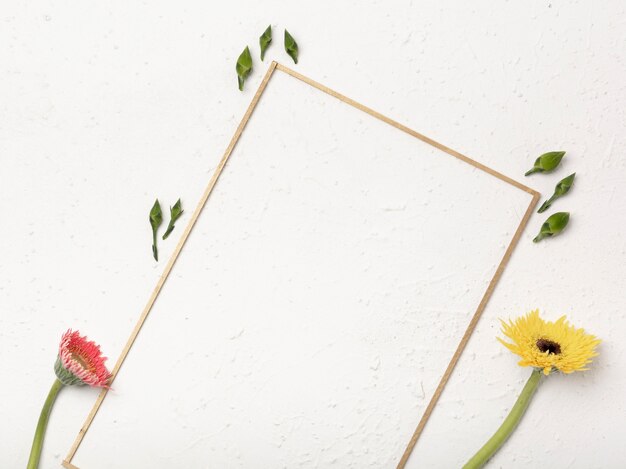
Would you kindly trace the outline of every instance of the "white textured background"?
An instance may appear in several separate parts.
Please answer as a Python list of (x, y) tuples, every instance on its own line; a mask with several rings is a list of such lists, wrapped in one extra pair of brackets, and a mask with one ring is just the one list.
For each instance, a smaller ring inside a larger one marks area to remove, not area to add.
[[(147, 211), (156, 195), (167, 205), (180, 196), (191, 211), (266, 68), (259, 62), (244, 94), (237, 92), (233, 63), (246, 42), (257, 52), (257, 37), (270, 22), (275, 26), (276, 42), (266, 57), (289, 63), (280, 46), (280, 31), (287, 26), (302, 47), (298, 70), (458, 150), (519, 179), (539, 153), (557, 148), (569, 151), (561, 169), (552, 176), (537, 175), (524, 181), (548, 196), (557, 180), (575, 170), (578, 175), (574, 191), (553, 208), (573, 212), (569, 229), (560, 238), (537, 245), (530, 243), (544, 216), (534, 216), (414, 454), (410, 467), (457, 467), (496, 429), (529, 374), (495, 340), (499, 317), (513, 316), (538, 306), (552, 319), (563, 313), (604, 340), (599, 359), (590, 373), (547, 379), (516, 434), (492, 462), (492, 467), (620, 468), (626, 464), (622, 435), (626, 429), (623, 298), (625, 273), (626, 181), (625, 82), (626, 18), (623, 2), (317, 2), (313, 4), (241, 2), (212, 6), (207, 2), (113, 2), (103, 4), (17, 1), (3, 6), (0, 12), (0, 257), (0, 463), (4, 468), (24, 466), (39, 410), (51, 381), (57, 339), (66, 327), (78, 328), (99, 341), (110, 356), (116, 357), (164, 264), (150, 261)], [(321, 439), (352, 420), (326, 410), (329, 430), (313, 443), (307, 420), (277, 429), (274, 435), (248, 433), (247, 413), (269, 412), (256, 401), (273, 393), (219, 390), (229, 405), (194, 387), (189, 392), (211, 408), (229, 407), (221, 416), (232, 430), (204, 433), (188, 426), (198, 420), (195, 403), (160, 383), (169, 373), (184, 376), (186, 353), (196, 352), (196, 362), (219, 372), (232, 380), (267, 379), (270, 387), (287, 379), (263, 375), (263, 367), (279, 366), (275, 359), (307, 345), (297, 341), (252, 366), (244, 359), (263, 356), (237, 324), (203, 308), (203, 319), (192, 315), (201, 295), (184, 292), (184, 278), (202, 279), (210, 243), (173, 273), (182, 294), (163, 301), (162, 314), (153, 316), (128, 363), (76, 460), (90, 467), (177, 467), (176, 459), (161, 458), (137, 432), (150, 430), (174, 451), (192, 446), (181, 463), (196, 467), (327, 467), (336, 458), (335, 467), (385, 467), (405, 442), (405, 416), (424, 405), (417, 375), (399, 395), (417, 395), (415, 404), (391, 399), (379, 409), (382, 416), (407, 403), (409, 407), (390, 428), (367, 425), (357, 447), (348, 439), (315, 454)], [(92, 390), (70, 389), (61, 394), (51, 420), (42, 467), (58, 467), (96, 395)], [(270, 168), (254, 163), (217, 187), (251, 201), (255, 170), (268, 181), (302, 177), (301, 196), (326, 177), (323, 165)], [(449, 341), (463, 321), (435, 315), (438, 309), (455, 311), (446, 302), (450, 286), (434, 281), (424, 293), (425, 326)], [(483, 227), (500, 220), (474, 218), (461, 230), (469, 244), (484, 236), (497, 241), (507, 230), (482, 233)], [(237, 206), (241, 216), (261, 224), (264, 207), (280, 202), (281, 185), (256, 207)], [(199, 343), (171, 335), (176, 304), (197, 323), (186, 327)], [(421, 352), (422, 342), (407, 353), (414, 361), (444, 361), (437, 343)], [(332, 138), (322, 112), (315, 120), (288, 122)], [(123, 410), (134, 409), (139, 416), (161, 405), (169, 410), (146, 426)], [(467, 175), (452, 170), (448, 183), (458, 198), (467, 189)], [(316, 363), (357, 350), (347, 345), (324, 348)], [(380, 363), (399, 361), (402, 355), (373, 342), (362, 354), (387, 350)], [(400, 378), (374, 363), (361, 378)], [(475, 252), (472, 264), (484, 276), (495, 263)], [(367, 242), (391, 229), (377, 217)], [(290, 415), (290, 396), (274, 403), (277, 415)], [(386, 168), (387, 196), (393, 203), (395, 174)], [(388, 206), (392, 219), (402, 224), (402, 204)], [(162, 260), (172, 250), (181, 222), (169, 243), (162, 243)], [(327, 148), (292, 148), (302, 158)], [(217, 233), (207, 224), (190, 243)], [(210, 359), (231, 354), (243, 361), (212, 363)], [(470, 195), (478, 200), (494, 190), (488, 184)], [(329, 217), (342, 213), (328, 194)], [(213, 334), (213, 343), (203, 344), (200, 326)], [(294, 101), (275, 92), (286, 110)], [(412, 339), (399, 324), (404, 346)], [(289, 330), (271, 329), (279, 341)], [(363, 287), (361, 276), (345, 284)], [(396, 232), (394, 242), (411, 244)], [(395, 291), (393, 282), (377, 289)], [(343, 231), (358, 229), (357, 219)], [(365, 176), (374, 165), (359, 167)], [(105, 461), (111, 452), (122, 459)], [(134, 452), (132, 438), (142, 443)]]

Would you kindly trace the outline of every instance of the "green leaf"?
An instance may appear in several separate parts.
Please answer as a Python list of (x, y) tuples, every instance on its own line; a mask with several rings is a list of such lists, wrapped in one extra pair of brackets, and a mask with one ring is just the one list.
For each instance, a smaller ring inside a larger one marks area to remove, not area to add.
[(246, 47), (239, 57), (237, 61), (236, 68), (238, 78), (238, 82), (239, 90), (243, 91), (244, 84), (245, 80), (252, 71), (252, 58), (248, 47)]
[(574, 173), (559, 181), (555, 187), (554, 193), (549, 199), (544, 202), (538, 211), (538, 213), (542, 213), (549, 208), (556, 199), (568, 193), (573, 184), (576, 173)]
[(175, 222), (183, 215), (184, 211), (181, 207), (181, 202), (180, 197), (173, 207), (170, 207), (170, 220), (167, 228), (162, 238), (164, 241), (168, 237), (175, 227)]
[(157, 231), (160, 226), (162, 222), (162, 213), (160, 205), (158, 199), (156, 199), (153, 206), (150, 211), (149, 217), (149, 221), (152, 228), (153, 236), (153, 241), (152, 248), (154, 259), (158, 262), (157, 237)]
[(555, 195), (562, 196), (568, 193), (573, 184), (575, 177), (576, 173), (573, 173), (560, 181), (555, 188)]
[(526, 172), (524, 176), (528, 176), (534, 173), (538, 172), (540, 173), (553, 171), (560, 163), (566, 152), (564, 151), (557, 151), (545, 153), (536, 159), (533, 168)]
[(555, 236), (559, 234), (564, 230), (568, 223), (571, 215), (567, 212), (559, 212), (550, 216), (544, 223), (541, 228), (539, 234), (532, 241), (536, 243), (547, 237), (551, 237)]
[(284, 35), (284, 44), (285, 50), (289, 56), (293, 59), (294, 63), (297, 64), (298, 62), (298, 53), (299, 51), (297, 43), (287, 30), (285, 28)]
[(272, 41), (272, 32), (271, 25), (269, 25), (262, 35), (261, 35), (259, 39), (260, 47), (260, 57), (263, 62), (264, 58), (265, 52), (271, 43)]

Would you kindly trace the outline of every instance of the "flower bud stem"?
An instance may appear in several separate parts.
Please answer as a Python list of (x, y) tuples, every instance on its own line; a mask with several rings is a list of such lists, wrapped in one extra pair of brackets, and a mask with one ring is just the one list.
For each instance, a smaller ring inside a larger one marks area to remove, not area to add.
[(59, 392), (64, 386), (58, 379), (55, 379), (42, 409), (37, 426), (27, 467), (27, 469), (38, 469), (45, 434), (51, 410)]
[(543, 203), (537, 213), (542, 213), (544, 212), (551, 207), (552, 204), (557, 197), (558, 196), (554, 195), (551, 197)]
[(152, 248), (153, 256), (156, 261), (158, 261), (158, 257), (157, 240), (157, 235), (156, 230), (153, 230), (153, 243)]
[(538, 369), (534, 369), (516, 402), (501, 426), (482, 448), (463, 466), (463, 469), (477, 469), (483, 467), (505, 442), (519, 423), (536, 391), (542, 375), (542, 371)]

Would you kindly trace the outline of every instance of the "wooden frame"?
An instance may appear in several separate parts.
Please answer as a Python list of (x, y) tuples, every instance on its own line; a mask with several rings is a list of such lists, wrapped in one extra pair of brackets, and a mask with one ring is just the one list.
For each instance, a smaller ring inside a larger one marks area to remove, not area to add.
[[(492, 169), (413, 130), (335, 91), (276, 62), (272, 62), (235, 132), (195, 209), (177, 245), (167, 263), (140, 316), (112, 370), (112, 381), (115, 379), (154, 304), (214, 187), (268, 83), (276, 70), (280, 71), (313, 87), (440, 150), (531, 195), (532, 199), (513, 236), (471, 319), (416, 428), (397, 466), (398, 469), (404, 468), (408, 459), (437, 403), (491, 296), (519, 240), (540, 197), (540, 193)], [(109, 390), (102, 389), (62, 464), (67, 469), (79, 469), (71, 462)]]

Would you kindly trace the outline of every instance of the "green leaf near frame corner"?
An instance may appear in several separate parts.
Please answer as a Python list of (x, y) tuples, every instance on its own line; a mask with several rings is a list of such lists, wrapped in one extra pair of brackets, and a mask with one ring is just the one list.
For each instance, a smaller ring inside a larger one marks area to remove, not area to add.
[(272, 29), (270, 24), (259, 38), (260, 50), (260, 57), (263, 62), (265, 53), (269, 47), (272, 41)]
[(536, 243), (547, 237), (552, 237), (557, 235), (561, 233), (569, 223), (570, 216), (569, 212), (559, 212), (550, 216), (542, 225), (539, 234), (532, 241)]
[(525, 173), (525, 176), (528, 176), (532, 174), (537, 173), (551, 172), (558, 167), (562, 159), (566, 153), (565, 151), (555, 151), (549, 152), (543, 154), (536, 159), (533, 166), (530, 170)]
[(568, 193), (572, 186), (576, 175), (576, 173), (572, 173), (572, 174), (563, 179), (556, 184), (555, 191), (555, 195), (560, 197)]
[(236, 64), (236, 69), (238, 80), (238, 86), (240, 91), (243, 91), (244, 85), (246, 79), (252, 71), (252, 58), (248, 47), (246, 47), (239, 57)]
[(294, 63), (297, 64), (298, 60), (299, 50), (298, 45), (295, 40), (285, 28), (284, 35), (284, 44), (285, 50), (289, 56), (293, 59)]
[(542, 204), (537, 213), (542, 213), (551, 207), (552, 203), (557, 199), (563, 196), (569, 192), (573, 184), (576, 174), (577, 173), (573, 173), (565, 178), (558, 182), (556, 186), (554, 192), (552, 196)]

